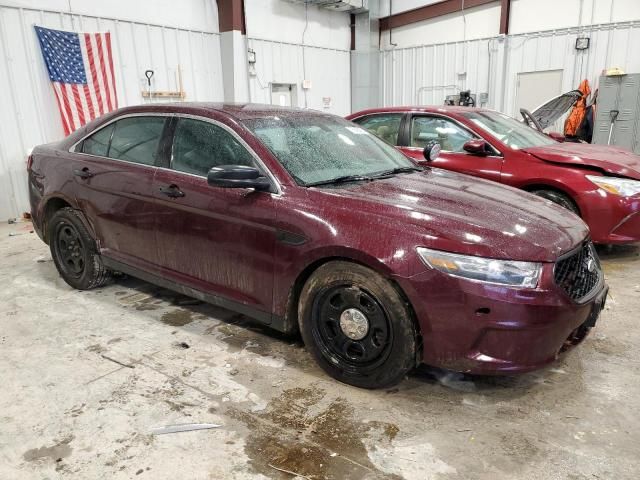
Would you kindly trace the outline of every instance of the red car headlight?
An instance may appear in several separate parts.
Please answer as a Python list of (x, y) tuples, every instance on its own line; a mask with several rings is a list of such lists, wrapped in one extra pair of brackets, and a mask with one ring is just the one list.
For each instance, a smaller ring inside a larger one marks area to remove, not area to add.
[(629, 197), (640, 193), (640, 181), (624, 178), (591, 175), (587, 175), (585, 177), (602, 189), (608, 192), (625, 197)]

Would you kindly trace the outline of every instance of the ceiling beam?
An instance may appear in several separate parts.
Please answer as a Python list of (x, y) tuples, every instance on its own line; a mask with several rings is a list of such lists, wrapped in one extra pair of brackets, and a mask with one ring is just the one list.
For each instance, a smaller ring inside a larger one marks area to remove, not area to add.
[(511, 0), (501, 0), (501, 8), (500, 25), (500, 29), (499, 34), (509, 34), (510, 13)]
[(439, 2), (388, 16), (379, 19), (379, 27), (381, 31), (399, 27), (453, 13), (460, 12), (464, 3), (464, 9), (476, 7), (504, 0), (463, 0), (444, 0)]

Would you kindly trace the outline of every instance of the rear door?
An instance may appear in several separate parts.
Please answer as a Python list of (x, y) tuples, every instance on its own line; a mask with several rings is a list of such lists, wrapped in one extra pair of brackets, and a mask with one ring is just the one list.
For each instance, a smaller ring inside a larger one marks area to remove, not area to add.
[(486, 156), (472, 154), (465, 151), (463, 147), (467, 141), (480, 138), (461, 123), (442, 115), (418, 113), (409, 115), (407, 120), (408, 124), (404, 135), (401, 136), (401, 144), (400, 149), (407, 155), (419, 162), (424, 161), (423, 150), (427, 144), (436, 141), (442, 148), (439, 158), (429, 162), (430, 166), (438, 167), (484, 178), (499, 182), (504, 158), (493, 147)]
[(404, 113), (398, 112), (386, 112), (382, 113), (371, 114), (352, 120), (357, 123), (362, 127), (371, 133), (392, 145), (397, 146), (400, 136), (400, 132), (403, 122)]
[(157, 248), (164, 275), (198, 290), (225, 298), (235, 303), (229, 307), (242, 311), (242, 305), (251, 308), (246, 312), (268, 323), (272, 309), (276, 213), (277, 195), (245, 189), (211, 187), (207, 182), (207, 173), (215, 165), (249, 165), (265, 170), (255, 155), (236, 133), (222, 123), (211, 120), (179, 117), (174, 128), (169, 167), (160, 169), (155, 178), (153, 190), (158, 205), (157, 226)]
[(157, 261), (155, 245), (155, 203), (152, 191), (153, 179), (157, 170), (156, 164), (162, 155), (163, 145), (161, 141), (167, 121), (165, 116), (134, 115), (119, 119), (105, 126), (76, 145), (71, 167), (77, 202), (94, 228), (101, 251), (112, 258), (143, 269), (150, 269)]

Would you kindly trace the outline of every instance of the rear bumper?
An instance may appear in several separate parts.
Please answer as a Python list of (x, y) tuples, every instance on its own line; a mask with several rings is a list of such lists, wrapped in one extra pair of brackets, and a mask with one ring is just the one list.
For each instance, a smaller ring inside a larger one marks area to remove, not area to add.
[(561, 352), (579, 343), (588, 333), (600, 314), (608, 289), (603, 281), (597, 286), (590, 300), (576, 305), (553, 281), (553, 265), (546, 265), (540, 288), (533, 290), (517, 290), (458, 279), (433, 271), (426, 272), (401, 282), (413, 305), (421, 328), (423, 343), (423, 362), (430, 365), (468, 373), (496, 375), (522, 373), (538, 369), (554, 361)]
[(606, 244), (626, 244), (640, 242), (640, 196), (624, 197), (608, 193), (600, 189), (577, 198), (583, 218), (590, 228), (592, 238), (595, 243)]

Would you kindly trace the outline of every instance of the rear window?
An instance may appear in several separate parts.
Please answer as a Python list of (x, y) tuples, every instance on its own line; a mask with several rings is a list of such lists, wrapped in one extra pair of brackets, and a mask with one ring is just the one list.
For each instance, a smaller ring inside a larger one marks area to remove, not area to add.
[(111, 124), (85, 139), (82, 144), (82, 152), (88, 154), (99, 156), (107, 156), (112, 133), (114, 129), (115, 124)]
[(121, 119), (106, 126), (88, 137), (77, 147), (76, 151), (92, 155), (112, 158), (147, 165), (154, 165), (156, 161), (158, 150), (166, 119), (158, 116), (136, 116)]

